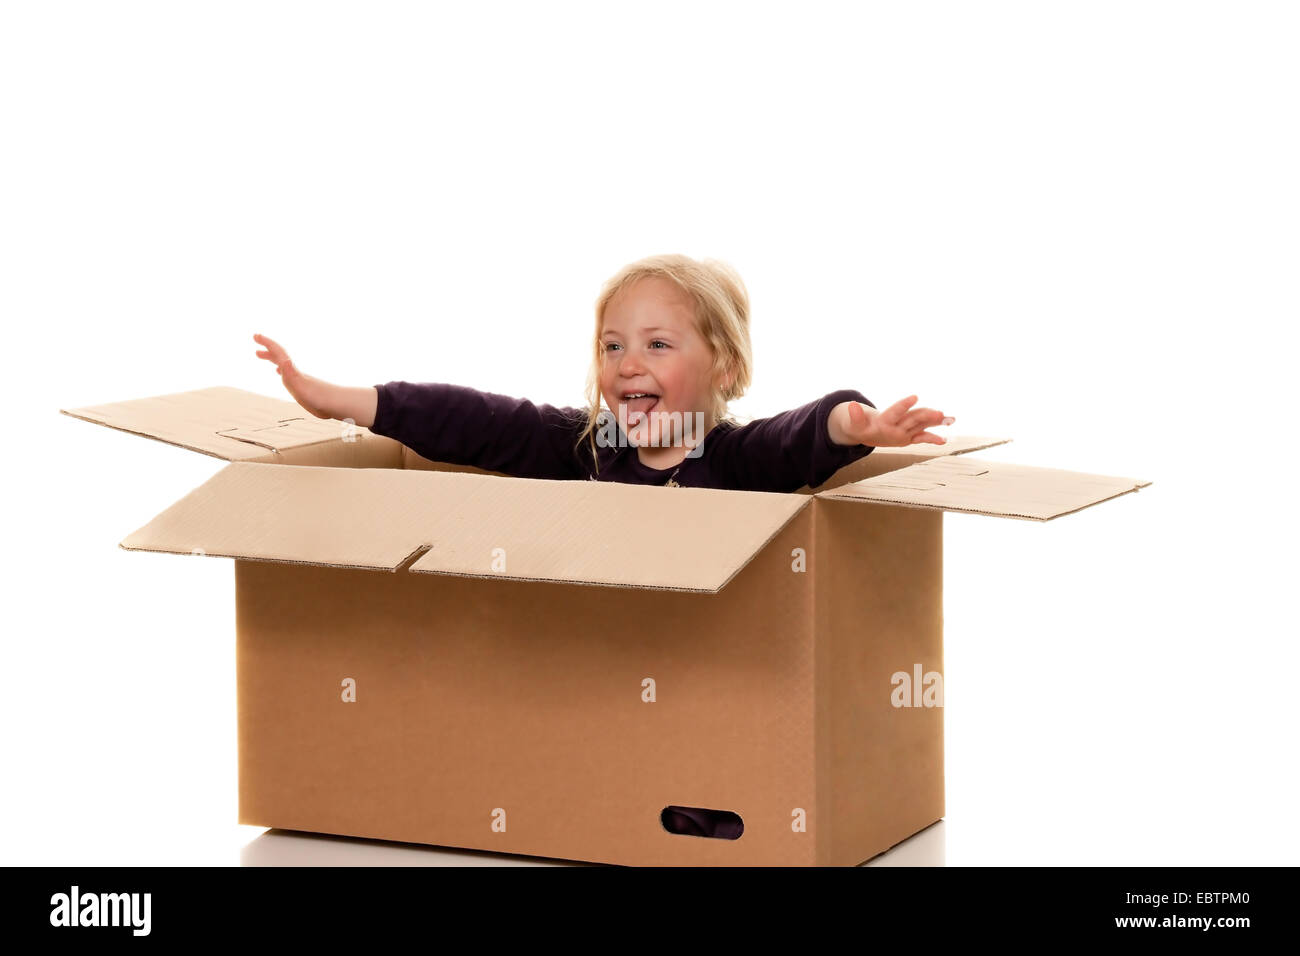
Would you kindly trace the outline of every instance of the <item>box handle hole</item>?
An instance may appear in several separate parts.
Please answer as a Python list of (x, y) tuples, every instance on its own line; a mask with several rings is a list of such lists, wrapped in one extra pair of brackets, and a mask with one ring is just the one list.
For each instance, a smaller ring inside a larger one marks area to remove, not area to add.
[(668, 832), (675, 834), (734, 840), (740, 837), (744, 830), (743, 821), (739, 815), (731, 811), (673, 805), (665, 807), (661, 813), (661, 823)]

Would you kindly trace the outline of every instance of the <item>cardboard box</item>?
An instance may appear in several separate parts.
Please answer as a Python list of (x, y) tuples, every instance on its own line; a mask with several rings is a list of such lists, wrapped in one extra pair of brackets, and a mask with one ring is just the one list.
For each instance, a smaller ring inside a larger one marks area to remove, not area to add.
[[(973, 438), (875, 451), (817, 488), (785, 494), (515, 478), (427, 461), (393, 440), (341, 422), (313, 418), (295, 404), (230, 388), (206, 389), (62, 412), (208, 454), (230, 464), (120, 543), (123, 549), (235, 558), (240, 824), (626, 865), (857, 865), (944, 817), (942, 530), (944, 510), (1047, 521), (1146, 486), (1148, 481), (981, 461), (967, 454), (1006, 440)], [(735, 840), (669, 832), (663, 811), (674, 806), (730, 811), (744, 824)]]

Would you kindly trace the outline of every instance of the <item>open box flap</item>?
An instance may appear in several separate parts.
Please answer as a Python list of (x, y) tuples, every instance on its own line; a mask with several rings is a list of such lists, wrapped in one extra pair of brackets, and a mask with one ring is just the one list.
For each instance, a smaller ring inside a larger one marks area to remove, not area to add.
[(913, 464), (939, 457), (962, 455), (1010, 442), (1009, 438), (982, 436), (957, 435), (948, 437), (943, 444), (920, 442), (904, 447), (875, 447), (870, 454), (847, 465), (837, 471), (821, 485), (811, 488), (804, 486), (798, 493), (805, 494), (837, 489), (848, 484), (885, 473), (901, 470)]
[(408, 570), (415, 572), (717, 593), (810, 499), (805, 496), (683, 488), (664, 488), (595, 481), (556, 481), (417, 470), (296, 466), (236, 461), (120, 542), (124, 549), (375, 569), (396, 570), (417, 554)]
[(955, 457), (935, 457), (894, 471), (818, 493), (816, 497), (880, 502), (908, 506), (1046, 521), (1150, 485), (1149, 481), (987, 461), (962, 455)]
[(344, 424), (336, 420), (315, 418), (295, 403), (228, 387), (212, 387), (191, 391), (74, 409), (59, 409), (63, 414), (173, 444), (229, 461), (242, 461), (301, 446), (342, 440)]
[(972, 452), (1008, 443), (1013, 439), (999, 437), (983, 436), (954, 435), (947, 438), (943, 444), (920, 442), (904, 447), (882, 447), (873, 449), (870, 456), (874, 458), (905, 459), (916, 461), (967, 454)]

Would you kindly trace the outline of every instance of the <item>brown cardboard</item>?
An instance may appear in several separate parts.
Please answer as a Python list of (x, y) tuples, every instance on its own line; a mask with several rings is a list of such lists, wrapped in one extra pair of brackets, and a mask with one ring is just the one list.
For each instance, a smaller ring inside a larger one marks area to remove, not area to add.
[[(210, 389), (64, 411), (68, 415), (190, 448), (230, 463), (121, 542), (123, 549), (232, 557), (236, 572), (239, 822), (261, 826), (628, 865), (856, 865), (889, 848), (944, 816), (942, 672), (942, 515), (946, 510), (1047, 521), (1149, 485), (1146, 481), (981, 461), (968, 455), (1004, 439), (952, 438), (946, 444), (877, 450), (816, 488), (785, 494), (523, 479), (429, 461), (369, 430), (310, 417), (295, 404), (231, 389)], [(671, 805), (733, 811), (745, 822), (738, 840), (669, 833), (659, 815)]]

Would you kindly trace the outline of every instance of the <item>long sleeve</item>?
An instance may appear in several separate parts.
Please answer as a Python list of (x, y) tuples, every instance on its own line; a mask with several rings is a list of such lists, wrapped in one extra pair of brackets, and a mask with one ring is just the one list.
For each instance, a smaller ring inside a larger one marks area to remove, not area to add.
[(370, 431), (396, 440), (429, 460), (472, 466), (517, 477), (551, 479), (586, 478), (573, 447), (585, 421), (579, 409), (549, 405), (457, 385), (396, 381), (374, 386), (378, 392), (376, 416)]
[(817, 487), (841, 468), (869, 454), (874, 448), (865, 445), (843, 446), (835, 444), (830, 436), (828, 422), (831, 411), (841, 402), (854, 401), (876, 408), (863, 394), (855, 390), (845, 389), (832, 392), (818, 400), (792, 410), (734, 428), (723, 434), (710, 452), (726, 487), (743, 490), (793, 493), (804, 486)]

